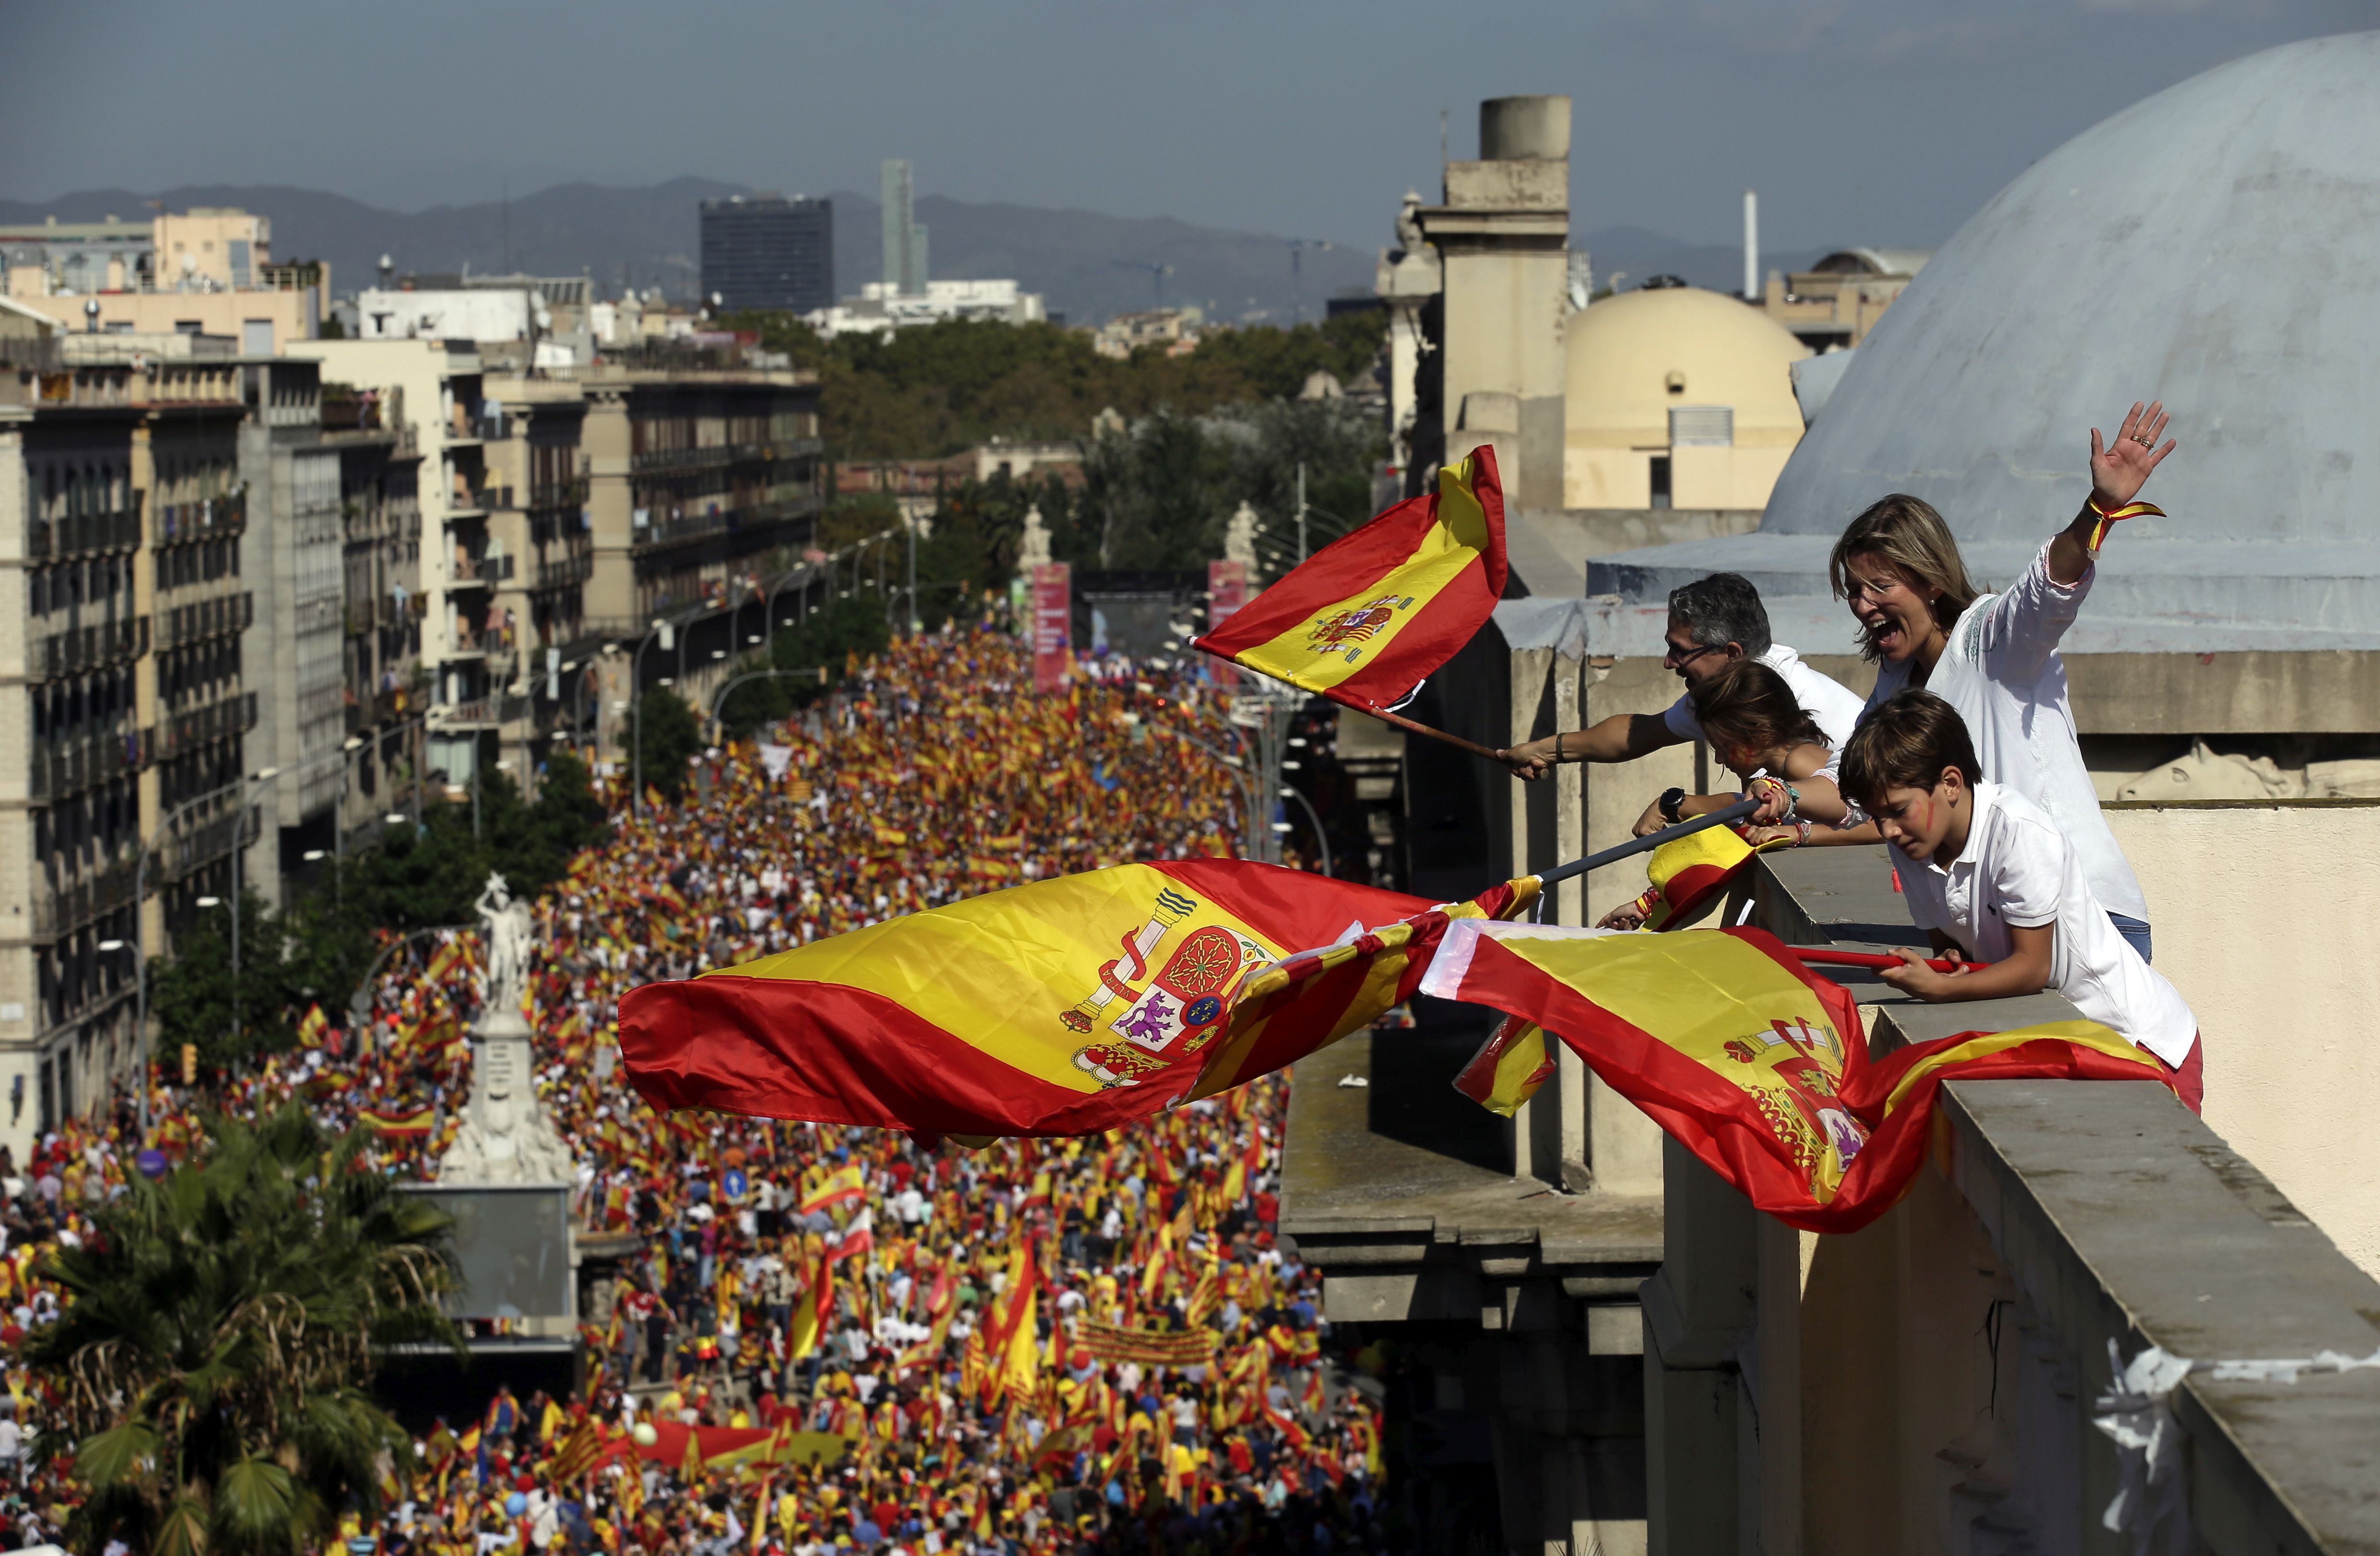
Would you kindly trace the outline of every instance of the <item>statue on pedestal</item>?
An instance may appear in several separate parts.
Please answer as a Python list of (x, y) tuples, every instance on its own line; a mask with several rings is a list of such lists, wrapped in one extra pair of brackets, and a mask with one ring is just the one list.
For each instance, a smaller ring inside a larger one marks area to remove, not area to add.
[(492, 874), (476, 906), (482, 919), (485, 954), (480, 1014), (472, 1029), (474, 1054), (472, 1088), (457, 1136), (439, 1164), (440, 1182), (479, 1184), (571, 1182), (574, 1171), (570, 1157), (535, 1093), (530, 1027), (521, 1013), (534, 931), (529, 904), (512, 898), (503, 876)]
[(1261, 529), (1258, 515), (1245, 499), (1228, 521), (1224, 543), (1224, 559), (1245, 564), (1253, 579), (1260, 566), (1255, 542)]
[(1017, 562), (1018, 571), (1029, 578), (1031, 568), (1050, 564), (1050, 536), (1037, 504), (1028, 506), (1024, 518), (1024, 528)]

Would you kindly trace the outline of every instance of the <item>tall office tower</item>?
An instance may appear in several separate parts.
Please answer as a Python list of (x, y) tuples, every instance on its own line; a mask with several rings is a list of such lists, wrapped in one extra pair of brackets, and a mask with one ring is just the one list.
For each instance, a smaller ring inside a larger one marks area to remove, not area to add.
[(725, 310), (765, 310), (808, 312), (832, 306), (834, 300), (832, 201), (764, 194), (700, 202), (702, 286), (704, 297), (718, 295)]
[(881, 188), (883, 247), (883, 282), (904, 295), (921, 295), (926, 292), (928, 277), (928, 230), (914, 220), (912, 166), (907, 161), (888, 159), (882, 164)]

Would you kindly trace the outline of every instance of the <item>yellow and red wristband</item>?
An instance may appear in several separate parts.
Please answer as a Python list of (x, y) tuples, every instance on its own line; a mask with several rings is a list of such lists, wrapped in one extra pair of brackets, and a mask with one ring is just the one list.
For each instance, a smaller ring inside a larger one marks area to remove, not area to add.
[(2086, 505), (2097, 519), (2085, 548), (2094, 557), (2098, 553), (2107, 534), (2114, 524), (2124, 519), (2144, 516), (2165, 517), (2164, 511), (2152, 504), (2137, 501), (2122, 504), (2111, 510), (2100, 506), (2094, 494), (2086, 497)]

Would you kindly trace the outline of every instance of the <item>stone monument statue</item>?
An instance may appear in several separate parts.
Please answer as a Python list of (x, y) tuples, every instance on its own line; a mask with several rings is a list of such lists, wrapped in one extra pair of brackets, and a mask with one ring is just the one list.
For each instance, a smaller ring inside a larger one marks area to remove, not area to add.
[(528, 904), (513, 898), (502, 875), (491, 875), (476, 906), (482, 919), (485, 959), (480, 1015), (472, 1029), (474, 1054), (472, 1088), (457, 1136), (439, 1164), (439, 1181), (468, 1184), (548, 1184), (572, 1181), (574, 1168), (569, 1154), (535, 1094), (530, 1027), (521, 1013), (534, 930)]
[(1026, 514), (1017, 564), (1019, 571), (1029, 576), (1029, 568), (1050, 564), (1050, 535), (1037, 504), (1029, 505)]
[(1257, 514), (1244, 499), (1227, 523), (1224, 548), (1224, 560), (1243, 563), (1248, 566), (1252, 578), (1259, 565), (1255, 541), (1261, 529)]

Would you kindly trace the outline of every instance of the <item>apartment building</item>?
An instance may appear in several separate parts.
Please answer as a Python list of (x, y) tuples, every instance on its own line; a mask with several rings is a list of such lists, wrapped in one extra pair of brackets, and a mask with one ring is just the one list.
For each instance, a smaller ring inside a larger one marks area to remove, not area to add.
[(339, 455), (343, 590), (344, 748), (352, 751), (335, 831), (328, 843), (310, 833), (298, 839), (298, 859), (316, 851), (336, 852), (375, 835), (386, 814), (407, 812), (419, 804), (427, 688), (420, 663), (420, 432), (406, 417), (402, 391), (379, 392), (325, 380), (322, 387), (322, 441)]
[(244, 677), (243, 639), (255, 614), (244, 570), (249, 502), (239, 466), (248, 406), (237, 360), (199, 355), (69, 363), (56, 338), (12, 343), (0, 376), (0, 581), (12, 608), (0, 611), (0, 1140), (22, 1151), (37, 1131), (109, 1101), (114, 1085), (130, 1077), (140, 1053), (133, 1002), (138, 958), (164, 951), (203, 897), (227, 896), (234, 834), (244, 793), (243, 741), (256, 720), (256, 700)]
[(734, 615), (761, 584), (795, 568), (820, 504), (818, 389), (813, 374), (723, 365), (719, 352), (652, 344), (592, 365), (497, 370), (473, 343), (415, 339), (304, 342), (291, 348), (352, 394), (381, 395), (385, 417), (402, 403), (404, 434), (417, 439), (418, 621), (425, 770), (431, 784), (467, 788), (482, 763), (501, 760), (526, 773), (541, 741), (591, 737), (604, 708), (584, 689), (595, 659), (629, 650), (664, 616), (674, 623), (672, 663), (648, 656), (647, 683), (665, 675), (699, 698), (743, 647)]
[(101, 334), (200, 334), (234, 338), (244, 354), (264, 357), (316, 334), (326, 313), (331, 268), (323, 261), (276, 262), (272, 257), (271, 219), (233, 208), (198, 207), (145, 223), (27, 224), (0, 226), (0, 260), (6, 262), (8, 296), (71, 330)]

